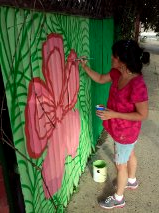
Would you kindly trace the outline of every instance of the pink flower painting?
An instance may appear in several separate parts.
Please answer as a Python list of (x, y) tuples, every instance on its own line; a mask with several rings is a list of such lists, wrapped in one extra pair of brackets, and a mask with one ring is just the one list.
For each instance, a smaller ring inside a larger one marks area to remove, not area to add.
[(28, 153), (30, 157), (36, 159), (40, 158), (45, 150), (46, 150), (42, 167), (42, 172), (48, 191), (44, 183), (43, 186), (46, 198), (49, 198), (57, 192), (61, 187), (63, 176), (64, 175), (65, 161), (66, 156), (71, 155), (74, 159), (79, 144), (80, 124), (80, 118), (78, 110), (74, 108), (77, 101), (77, 96), (79, 88), (79, 76), (78, 63), (74, 60), (78, 57), (75, 51), (71, 50), (65, 63), (65, 59), (63, 45), (63, 39), (61, 35), (53, 33), (47, 37), (47, 41), (43, 43), (42, 52), (42, 59), (43, 57), (42, 68), (43, 75), (41, 78), (37, 77), (33, 78), (29, 83), (27, 103), (25, 110), (25, 115), (26, 123), (25, 121), (26, 144)]

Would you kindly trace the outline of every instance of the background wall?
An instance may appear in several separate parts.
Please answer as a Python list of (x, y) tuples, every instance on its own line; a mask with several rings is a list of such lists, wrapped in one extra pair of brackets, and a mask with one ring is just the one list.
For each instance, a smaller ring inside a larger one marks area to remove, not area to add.
[[(13, 144), (18, 150), (40, 168), (44, 170), (44, 164), (49, 152), (48, 143), (40, 154), (32, 158), (28, 151), (28, 143), (25, 130), (26, 126), (26, 116), (25, 111), (28, 103), (29, 87), (31, 80), (37, 78), (46, 83), (46, 79), (43, 70), (43, 65), (44, 57), (42, 54), (43, 46), (50, 34), (55, 33), (62, 36), (63, 40), (63, 46), (65, 61), (73, 48), (78, 57), (84, 55), (95, 58), (89, 62), (92, 68), (101, 73), (108, 72), (110, 68), (111, 46), (113, 42), (113, 19), (101, 20), (97, 20), (71, 16), (66, 16), (57, 14), (41, 13), (33, 11), (17, 9), (5, 7), (0, 7), (0, 15), (1, 27), (0, 32), (1, 50), (0, 61), (7, 100), (8, 109), (13, 137)], [(61, 185), (57, 183), (56, 189), (51, 193), (51, 197), (47, 196), (45, 186), (47, 175), (36, 169), (28, 160), (17, 153), (16, 154), (26, 212), (62, 212), (70, 198), (71, 194), (75, 191), (79, 181), (80, 176), (84, 171), (88, 158), (95, 146), (98, 137), (102, 129), (101, 121), (95, 115), (95, 104), (106, 104), (108, 95), (109, 85), (99, 85), (91, 81), (79, 65), (79, 89), (76, 104), (70, 110), (71, 113), (77, 111), (79, 112), (80, 120), (80, 128), (75, 125), (75, 129), (79, 128), (80, 133), (79, 138), (78, 145), (72, 153), (67, 150), (73, 150), (72, 144), (67, 141), (67, 145), (63, 151), (65, 159)], [(61, 149), (63, 140), (67, 137), (67, 131), (62, 131), (56, 134), (59, 139), (55, 142), (54, 151), (54, 156), (49, 156), (50, 162), (55, 161), (56, 166), (62, 162), (57, 161), (58, 157), (61, 156)], [(57, 179), (59, 179), (57, 172), (59, 168), (48, 167), (54, 177), (57, 173)], [(70, 125), (70, 133), (75, 134), (72, 130), (71, 120), (68, 127), (68, 130)], [(56, 90), (56, 80), (53, 85)], [(54, 137), (49, 136), (48, 141)], [(58, 145), (58, 151), (55, 150)], [(59, 86), (57, 80), (57, 88)], [(51, 110), (51, 105), (48, 109)], [(29, 130), (33, 128), (30, 126)], [(51, 184), (49, 186), (51, 191)], [(34, 103), (33, 109), (36, 103)]]

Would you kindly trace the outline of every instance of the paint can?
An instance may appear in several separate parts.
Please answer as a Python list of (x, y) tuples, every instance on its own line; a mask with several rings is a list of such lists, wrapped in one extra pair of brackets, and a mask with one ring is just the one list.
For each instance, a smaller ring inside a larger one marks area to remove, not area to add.
[(107, 165), (105, 161), (103, 160), (95, 160), (97, 161), (93, 162), (93, 178), (95, 182), (102, 182), (106, 181), (107, 177)]
[(102, 111), (106, 109), (105, 106), (100, 104), (101, 105), (96, 105), (96, 110), (102, 110)]

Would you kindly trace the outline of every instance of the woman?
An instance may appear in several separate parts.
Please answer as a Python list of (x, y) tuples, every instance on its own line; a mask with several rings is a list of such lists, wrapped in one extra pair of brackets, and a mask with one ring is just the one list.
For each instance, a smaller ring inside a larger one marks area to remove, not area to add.
[(125, 188), (135, 189), (138, 187), (138, 183), (136, 179), (136, 174), (137, 160), (134, 151), (134, 147), (137, 141), (141, 127), (141, 122), (147, 118), (148, 114), (148, 98), (147, 89), (141, 72), (143, 64), (149, 63), (150, 56), (148, 52), (144, 52), (135, 41), (131, 40), (122, 40), (115, 43), (112, 48), (112, 54), (113, 52), (112, 61), (112, 68), (110, 72), (106, 74), (100, 74), (96, 72), (89, 68), (86, 64), (86, 60), (81, 59), (81, 64), (83, 68), (92, 80), (96, 81), (95, 82), (103, 84), (107, 82), (112, 82), (110, 89), (109, 96), (107, 104), (107, 109), (103, 111), (97, 110), (97, 115), (103, 121), (103, 125), (106, 131), (111, 135), (114, 140), (114, 147), (115, 153), (114, 158), (116, 166), (117, 172), (117, 189), (115, 194), (106, 198), (106, 200), (98, 202), (100, 206), (106, 209), (110, 209), (125, 206), (125, 202), (123, 194)]

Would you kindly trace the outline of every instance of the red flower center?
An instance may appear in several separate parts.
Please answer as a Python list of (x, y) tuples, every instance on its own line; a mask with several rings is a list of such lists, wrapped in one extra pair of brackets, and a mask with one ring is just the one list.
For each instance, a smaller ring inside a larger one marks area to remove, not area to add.
[(63, 114), (63, 110), (61, 106), (59, 106), (61, 105), (57, 106), (56, 111), (56, 116), (57, 122), (60, 122), (62, 120)]

